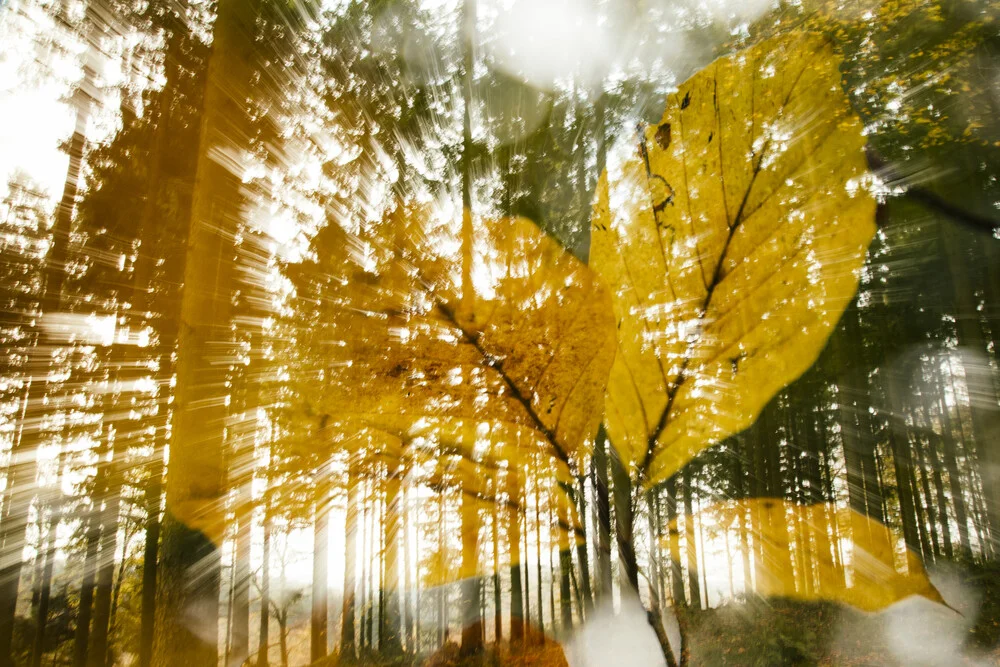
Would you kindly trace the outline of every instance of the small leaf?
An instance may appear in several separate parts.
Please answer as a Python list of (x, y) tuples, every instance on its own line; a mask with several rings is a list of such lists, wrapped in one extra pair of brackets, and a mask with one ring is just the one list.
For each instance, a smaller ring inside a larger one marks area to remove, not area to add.
[(610, 163), (600, 182), (594, 212), (591, 265), (614, 288), (614, 310), (619, 326), (618, 349), (606, 396), (606, 426), (614, 446), (647, 487), (670, 476), (704, 448), (751, 425), (770, 398), (811, 366), (855, 291), (866, 248), (874, 233), (875, 202), (862, 185), (867, 170), (862, 129), (841, 88), (837, 57), (823, 37), (795, 34), (771, 40), (713, 63), (671, 94), (661, 121), (644, 129), (637, 154)]

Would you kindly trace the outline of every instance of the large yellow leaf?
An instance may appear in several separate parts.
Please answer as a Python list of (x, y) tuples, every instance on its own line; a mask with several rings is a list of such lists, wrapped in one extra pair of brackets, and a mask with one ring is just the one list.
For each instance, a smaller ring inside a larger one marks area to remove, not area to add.
[(472, 460), (513, 460), (525, 453), (542, 451), (555, 460), (564, 479), (593, 437), (601, 418), (600, 407), (614, 351), (614, 326), (609, 295), (589, 269), (526, 219), (495, 219), (475, 221), (471, 244), (461, 239), (461, 225), (426, 208), (400, 210), (366, 233), (343, 234), (342, 242), (327, 244), (333, 253), (343, 252), (343, 273), (332, 280), (330, 313), (328, 337), (313, 409), (328, 415), (335, 430), (347, 432), (370, 427), (390, 434), (404, 443), (421, 439), (455, 447)]
[(599, 184), (593, 219), (591, 266), (615, 289), (613, 297), (618, 327), (618, 348), (609, 383), (606, 405), (608, 433), (618, 452), (648, 486), (668, 477), (704, 448), (751, 425), (772, 396), (811, 366), (855, 291), (866, 248), (874, 232), (874, 200), (861, 184), (866, 172), (863, 131), (841, 89), (837, 58), (825, 39), (804, 33), (767, 41), (709, 65), (670, 95), (661, 122), (643, 129), (638, 152), (624, 159), (611, 160)]
[[(849, 509), (838, 512), (834, 505), (820, 504), (805, 506), (778, 498), (751, 498), (708, 507), (699, 512), (700, 521), (731, 527), (733, 517), (739, 513), (752, 518), (745, 522), (747, 536), (764, 557), (754, 563), (756, 591), (765, 595), (805, 600), (823, 599), (841, 602), (866, 611), (878, 611), (910, 596), (917, 595), (948, 606), (930, 581), (918, 555), (907, 549), (900, 565), (904, 571), (897, 570), (895, 552), (902, 539), (881, 523)], [(790, 531), (794, 536), (796, 528), (803, 535), (811, 536), (811, 544), (797, 544), (794, 549), (810, 558), (807, 574), (799, 573), (799, 586), (787, 562), (776, 556), (790, 552)], [(840, 522), (839, 532), (846, 533), (841, 545), (834, 545), (830, 529), (831, 518)], [(841, 549), (847, 566), (842, 569), (835, 564), (830, 547)], [(676, 519), (669, 529), (678, 530)]]

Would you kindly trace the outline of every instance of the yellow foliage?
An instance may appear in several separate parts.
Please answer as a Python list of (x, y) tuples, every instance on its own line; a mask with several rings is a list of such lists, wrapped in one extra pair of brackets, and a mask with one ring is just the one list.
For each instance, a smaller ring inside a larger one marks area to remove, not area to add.
[(326, 244), (334, 252), (342, 252), (343, 273), (330, 283), (330, 322), (324, 322), (327, 354), (321, 361), (312, 394), (314, 412), (328, 415), (334, 430), (349, 433), (368, 428), (384, 431), (403, 443), (423, 441), (454, 448), (469, 460), (520, 461), (541, 451), (553, 460), (564, 478), (590, 444), (601, 418), (599, 409), (615, 345), (610, 297), (588, 268), (525, 218), (475, 220), (472, 247), (463, 244), (459, 226), (446, 218), (437, 218), (429, 207), (399, 209), (372, 229), (355, 234), (343, 233), (341, 242)]
[[(748, 537), (764, 556), (755, 565), (757, 590), (766, 595), (805, 600), (822, 599), (836, 601), (867, 611), (878, 611), (910, 596), (917, 595), (942, 604), (946, 604), (938, 591), (929, 580), (918, 555), (902, 546), (905, 571), (898, 571), (895, 564), (897, 548), (902, 542), (901, 537), (879, 522), (849, 509), (840, 512), (831, 504), (801, 505), (778, 498), (751, 498), (708, 507), (699, 513), (703, 521), (717, 521), (728, 526), (734, 516), (741, 513), (752, 518), (745, 523)], [(799, 579), (808, 583), (797, 586), (793, 574), (777, 555), (789, 552), (789, 528), (801, 526), (801, 534), (813, 536), (810, 544), (795, 544), (795, 552), (809, 552), (811, 568), (807, 573), (799, 572)], [(846, 568), (837, 567), (832, 556), (831, 520), (838, 520), (846, 534), (844, 553)], [(676, 519), (670, 526), (671, 532), (678, 529)], [(845, 569), (850, 575), (850, 582), (845, 576)]]
[(812, 365), (854, 293), (868, 243), (873, 235), (875, 202), (863, 185), (866, 173), (863, 130), (841, 90), (838, 58), (824, 37), (793, 33), (716, 61), (670, 94), (661, 122), (643, 129), (638, 154), (610, 165), (600, 182), (593, 217), (591, 265), (614, 290), (614, 311), (618, 326), (618, 348), (608, 385), (605, 424), (614, 447), (648, 487), (668, 477), (706, 447), (751, 425), (770, 398)]

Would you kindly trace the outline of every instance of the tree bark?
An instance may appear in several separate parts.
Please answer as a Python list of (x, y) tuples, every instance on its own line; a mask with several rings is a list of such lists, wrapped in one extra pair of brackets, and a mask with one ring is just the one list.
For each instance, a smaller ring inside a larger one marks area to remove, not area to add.
[(340, 653), (341, 659), (353, 660), (356, 656), (355, 641), (355, 610), (356, 580), (355, 569), (357, 549), (358, 503), (358, 492), (356, 476), (353, 465), (349, 463), (347, 473), (347, 503), (345, 521), (344, 591), (343, 597)]
[(208, 66), (181, 309), (169, 470), (166, 480), (166, 510), (163, 523), (153, 664), (159, 667), (183, 664), (192, 667), (215, 667), (218, 660), (218, 626), (221, 567), (219, 550), (225, 530), (223, 503), (225, 492), (224, 440), (226, 415), (226, 367), (217, 363), (219, 343), (229, 339), (229, 315), (234, 276), (234, 241), (243, 206), (240, 176), (216, 159), (217, 150), (237, 149), (246, 144), (248, 131), (243, 92), (249, 83), (257, 16), (253, 4), (235, 0), (220, 0), (214, 25), (212, 51)]
[[(328, 521), (328, 510), (325, 493), (318, 491), (314, 509), (312, 588), (310, 627), (310, 655), (313, 662), (320, 660), (326, 656), (328, 651), (327, 636), (328, 610), (328, 556), (329, 536), (327, 527)], [(325, 486), (321, 481), (320, 487), (325, 490)]]
[(508, 468), (506, 476), (506, 489), (509, 502), (507, 506), (507, 539), (510, 558), (510, 600), (510, 641), (512, 646), (520, 645), (524, 635), (524, 611), (521, 575), (522, 560), (521, 549), (521, 516), (519, 506), (521, 496), (519, 480), (514, 470)]
[(687, 558), (688, 585), (690, 592), (690, 598), (689, 603), (696, 608), (701, 608), (701, 592), (696, 541), (695, 536), (693, 505), (693, 474), (690, 466), (686, 466), (683, 473), (683, 497), (685, 517), (685, 547)]
[(676, 475), (669, 478), (665, 484), (667, 496), (667, 516), (669, 535), (669, 550), (672, 598), (675, 605), (687, 605), (686, 600), (682, 566), (680, 558), (680, 536), (678, 522), (676, 481)]
[[(580, 564), (580, 584), (583, 603), (587, 611), (593, 610), (594, 604), (594, 599), (591, 585), (589, 561), (586, 516), (587, 518), (586, 491), (586, 477), (582, 475), (578, 478), (579, 512), (580, 534), (577, 538), (577, 557)], [(581, 616), (581, 622), (585, 620)]]
[(98, 467), (104, 469), (102, 486), (96, 490), (95, 503), (103, 499), (104, 507), (101, 517), (101, 539), (90, 641), (87, 663), (89, 667), (103, 667), (107, 662), (109, 629), (112, 592), (119, 523), (119, 514), (123, 477), (123, 472), (119, 464), (119, 459), (122, 454), (117, 430), (113, 435), (109, 433), (107, 437), (110, 441), (103, 456), (107, 457), (110, 453), (110, 460), (99, 461)]
[(386, 476), (385, 519), (384, 523), (385, 541), (384, 559), (385, 563), (384, 604), (381, 615), (382, 623), (380, 630), (380, 649), (382, 654), (391, 660), (402, 656), (398, 553), (402, 527), (401, 488), (401, 471), (398, 463), (387, 465)]
[[(101, 534), (100, 527), (100, 504), (95, 500), (88, 515), (87, 544), (84, 560), (83, 576), (80, 590), (74, 642), (74, 667), (84, 667), (87, 663), (91, 621), (93, 610), (94, 590)], [(95, 488), (99, 488), (103, 483), (103, 479), (95, 479)], [(100, 473), (105, 468), (98, 468)]]
[(460, 569), (462, 621), (461, 652), (463, 656), (477, 655), (483, 651), (482, 633), (482, 619), (480, 610), (481, 580), (479, 574), (479, 522), (478, 503), (475, 492), (475, 482), (467, 473), (462, 476), (461, 519), (460, 529), (462, 549)]
[(259, 638), (256, 663), (256, 667), (267, 667), (268, 663), (270, 602), (270, 562), (271, 540), (271, 524), (265, 507), (265, 513), (263, 531), (263, 553), (261, 569)]
[(611, 560), (611, 536), (610, 505), (608, 473), (607, 439), (603, 424), (599, 429), (595, 444), (594, 453), (592, 459), (597, 520), (597, 566), (599, 583), (596, 597), (603, 599), (611, 599), (613, 583)]

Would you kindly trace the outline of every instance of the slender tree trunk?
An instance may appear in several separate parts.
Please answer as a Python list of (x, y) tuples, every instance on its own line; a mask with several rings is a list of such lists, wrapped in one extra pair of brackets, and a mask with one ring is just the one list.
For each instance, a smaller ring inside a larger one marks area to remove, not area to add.
[(32, 667), (41, 667), (42, 660), (45, 644), (45, 635), (51, 596), (51, 585), (56, 552), (55, 545), (55, 536), (61, 515), (61, 510), (54, 509), (46, 533), (44, 549), (36, 557), (44, 557), (44, 564), (39, 592), (39, 598), (36, 615), (36, 628), (30, 663)]
[(524, 635), (524, 621), (525, 615), (521, 579), (522, 566), (521, 541), (521, 518), (520, 509), (516, 506), (520, 503), (521, 495), (520, 486), (517, 474), (514, 470), (508, 469), (506, 475), (506, 489), (509, 502), (507, 512), (507, 540), (510, 557), (510, 588), (510, 642), (513, 647), (519, 645)]
[(412, 514), (408, 486), (405, 478), (403, 482), (401, 514), (402, 512), (401, 527), (402, 532), (403, 574), (404, 585), (401, 595), (401, 602), (404, 632), (406, 642), (406, 651), (411, 654), (415, 653), (414, 647), (416, 643), (414, 632), (413, 610), (411, 604), (414, 589), (413, 584), (411, 562), (411, 544), (410, 531)]
[(371, 604), (371, 572), (373, 565), (373, 556), (371, 552), (372, 496), (370, 485), (366, 479), (364, 487), (362, 502), (363, 511), (362, 518), (362, 542), (361, 581), (360, 620), (361, 624), (360, 633), (360, 645), (362, 649), (371, 648), (371, 630), (369, 613)]
[(941, 412), (944, 432), (943, 440), (944, 450), (943, 454), (948, 475), (950, 489), (954, 506), (962, 556), (966, 561), (971, 561), (972, 553), (968, 525), (968, 512), (959, 469), (957, 451), (951, 418), (944, 397), (943, 387), (940, 387), (938, 393), (939, 408)]
[(115, 653), (111, 643), (115, 637), (116, 623), (119, 607), (121, 591), (127, 563), (127, 546), (134, 535), (134, 531), (126, 527), (124, 532), (123, 547), (123, 557), (119, 562), (113, 590), (109, 624), (109, 645), (107, 661), (109, 665), (115, 664)]
[[(438, 638), (438, 647), (444, 646), (448, 633), (449, 618), (446, 612), (447, 606), (447, 585), (438, 585), (437, 598)], [(437, 535), (437, 544), (439, 552), (445, 554), (446, 543), (445, 541), (446, 497), (443, 492), (438, 496)]]
[(924, 453), (924, 446), (921, 439), (918, 435), (914, 440), (914, 449), (917, 455), (918, 467), (920, 471), (920, 482), (923, 498), (923, 505), (925, 509), (930, 533), (931, 545), (935, 559), (939, 558), (941, 554), (937, 523), (937, 512), (928, 477), (928, 470)]
[(558, 631), (557, 617), (555, 599), (556, 574), (555, 563), (553, 559), (552, 546), (553, 546), (552, 531), (555, 523), (553, 513), (553, 501), (551, 487), (548, 492), (547, 523), (549, 527), (549, 531), (546, 551), (548, 556), (549, 586), (549, 603), (552, 634), (556, 635)]
[(493, 503), (492, 510), (491, 524), (493, 555), (493, 571), (492, 580), (494, 596), (494, 641), (498, 646), (502, 640), (502, 597), (500, 585), (499, 531), (498, 523), (499, 515), (498, 507), (500, 494), (499, 489), (499, 480), (495, 477), (493, 483), (495, 496), (498, 500)]
[(538, 611), (538, 625), (539, 641), (544, 642), (545, 633), (544, 618), (543, 593), (542, 563), (541, 518), (540, 489), (540, 477), (536, 466), (536, 476), (534, 482), (535, 517), (536, 561), (536, 603)]
[[(328, 585), (328, 556), (329, 536), (327, 527), (328, 519), (328, 510), (325, 492), (318, 491), (314, 511), (314, 516), (312, 590), (310, 626), (310, 659), (315, 662), (325, 657), (328, 651), (327, 636), (329, 590)], [(321, 483), (321, 488), (326, 489), (325, 485)]]
[(922, 554), (922, 547), (917, 526), (917, 518), (912, 491), (912, 483), (913, 471), (905, 425), (897, 415), (901, 414), (900, 393), (897, 387), (899, 379), (891, 372), (886, 381), (886, 392), (892, 414), (889, 419), (889, 441), (892, 449), (900, 508), (901, 519), (905, 541), (908, 547), (916, 554)]
[(595, 448), (592, 460), (595, 494), (595, 501), (597, 512), (597, 543), (598, 597), (603, 599), (610, 600), (612, 594), (613, 582), (611, 562), (611, 531), (607, 444), (607, 439), (603, 424), (599, 429), (595, 444)]
[(230, 634), (229, 667), (240, 667), (249, 659), (250, 615), (250, 576), (251, 526), (253, 510), (252, 497), (254, 444), (258, 425), (256, 416), (260, 397), (260, 385), (259, 380), (261, 356), (261, 336), (258, 330), (250, 335), (250, 363), (246, 366), (240, 366), (232, 382), (233, 425), (228, 430), (231, 434), (229, 472), (229, 486), (236, 488), (234, 514), (236, 523), (231, 592)]
[(698, 550), (696, 546), (696, 536), (694, 523), (693, 500), (693, 475), (690, 465), (684, 468), (683, 479), (683, 497), (685, 517), (685, 548), (687, 556), (688, 585), (690, 592), (690, 605), (701, 608), (701, 590), (698, 561)]
[(669, 537), (670, 575), (673, 604), (681, 606), (687, 604), (684, 585), (682, 566), (680, 558), (680, 546), (677, 504), (676, 475), (669, 478), (665, 484), (665, 488), (667, 495), (667, 518)]
[(117, 436), (108, 436), (113, 439), (109, 446), (111, 460), (99, 463), (107, 468), (104, 478), (105, 482), (101, 494), (104, 500), (104, 509), (102, 515), (101, 542), (90, 644), (87, 663), (89, 667), (103, 667), (107, 661), (111, 600), (119, 522), (119, 513), (123, 476), (118, 460), (121, 453)]
[(579, 508), (580, 528), (580, 534), (577, 538), (577, 555), (580, 566), (581, 591), (583, 599), (583, 603), (588, 611), (592, 610), (594, 606), (594, 599), (591, 585), (589, 561), (586, 518), (587, 514), (585, 476), (581, 475), (578, 479)]
[(352, 661), (356, 658), (355, 641), (355, 608), (356, 582), (355, 569), (357, 550), (358, 504), (358, 492), (356, 475), (353, 465), (349, 463), (347, 473), (347, 503), (345, 521), (344, 587), (341, 631), (340, 654), (342, 660)]
[[(632, 484), (628, 473), (614, 449), (612, 449), (611, 468), (616, 524), (616, 534), (619, 551), (619, 560), (622, 573), (621, 589), (623, 598), (634, 597), (637, 604), (641, 604), (638, 581), (638, 569), (635, 552), (634, 529), (634, 508), (632, 504)], [(675, 667), (677, 663), (671, 648), (662, 622), (661, 611), (654, 591), (651, 608), (647, 613), (647, 620), (653, 629), (668, 667)]]
[[(744, 594), (748, 596), (752, 589), (752, 580), (749, 537), (747, 527), (747, 516), (745, 511), (740, 507), (737, 519), (739, 542), (743, 571), (743, 582)], [(746, 496), (743, 465), (740, 457), (746, 457), (747, 450), (745, 438), (739, 437), (736, 453), (732, 458), (733, 463), (734, 495), (738, 501), (744, 500)], [(671, 554), (671, 560), (674, 561), (673, 541), (676, 530), (668, 517), (668, 524), (670, 524)], [(671, 503), (676, 503), (671, 486), (668, 490), (668, 512)], [(679, 570), (679, 560), (676, 566)], [(676, 507), (673, 512), (676, 516)]]
[[(84, 667), (87, 663), (91, 621), (93, 610), (94, 589), (98, 562), (98, 554), (101, 538), (100, 515), (100, 504), (95, 493), (92, 508), (88, 514), (87, 545), (84, 560), (83, 576), (79, 598), (74, 645), (74, 667)], [(95, 489), (101, 488), (104, 483), (103, 479), (95, 477)], [(97, 475), (102, 478), (101, 471), (107, 469), (100, 467)]]
[[(160, 529), (160, 516), (162, 497), (162, 488), (165, 429), (157, 429), (154, 438), (155, 444), (149, 467), (149, 475), (145, 484), (144, 497), (146, 512), (146, 520), (143, 557), (141, 610), (138, 667), (149, 667), (152, 657), (155, 615), (155, 599)], [(165, 405), (159, 409), (166, 411)]]
[(558, 536), (560, 580), (560, 601), (561, 629), (564, 636), (568, 636), (573, 626), (571, 581), (572, 559), (568, 526), (570, 525), (569, 513), (569, 505), (572, 501), (567, 487), (557, 484), (552, 491), (557, 510), (558, 523), (554, 526)]
[(461, 517), (460, 529), (462, 549), (460, 571), (462, 619), (461, 652), (463, 656), (478, 655), (482, 650), (482, 620), (480, 612), (481, 580), (479, 574), (479, 523), (478, 502), (475, 495), (475, 480), (462, 477)]
[(270, 598), (270, 562), (271, 540), (271, 524), (265, 507), (265, 515), (263, 523), (263, 553), (261, 569), (260, 604), (259, 635), (256, 667), (267, 667), (268, 663), (269, 636)]
[(401, 486), (401, 471), (399, 465), (395, 463), (388, 466), (386, 479), (385, 520), (383, 524), (385, 533), (385, 564), (384, 607), (382, 614), (383, 624), (380, 628), (380, 650), (388, 659), (395, 659), (402, 655), (398, 555), (402, 527)]

